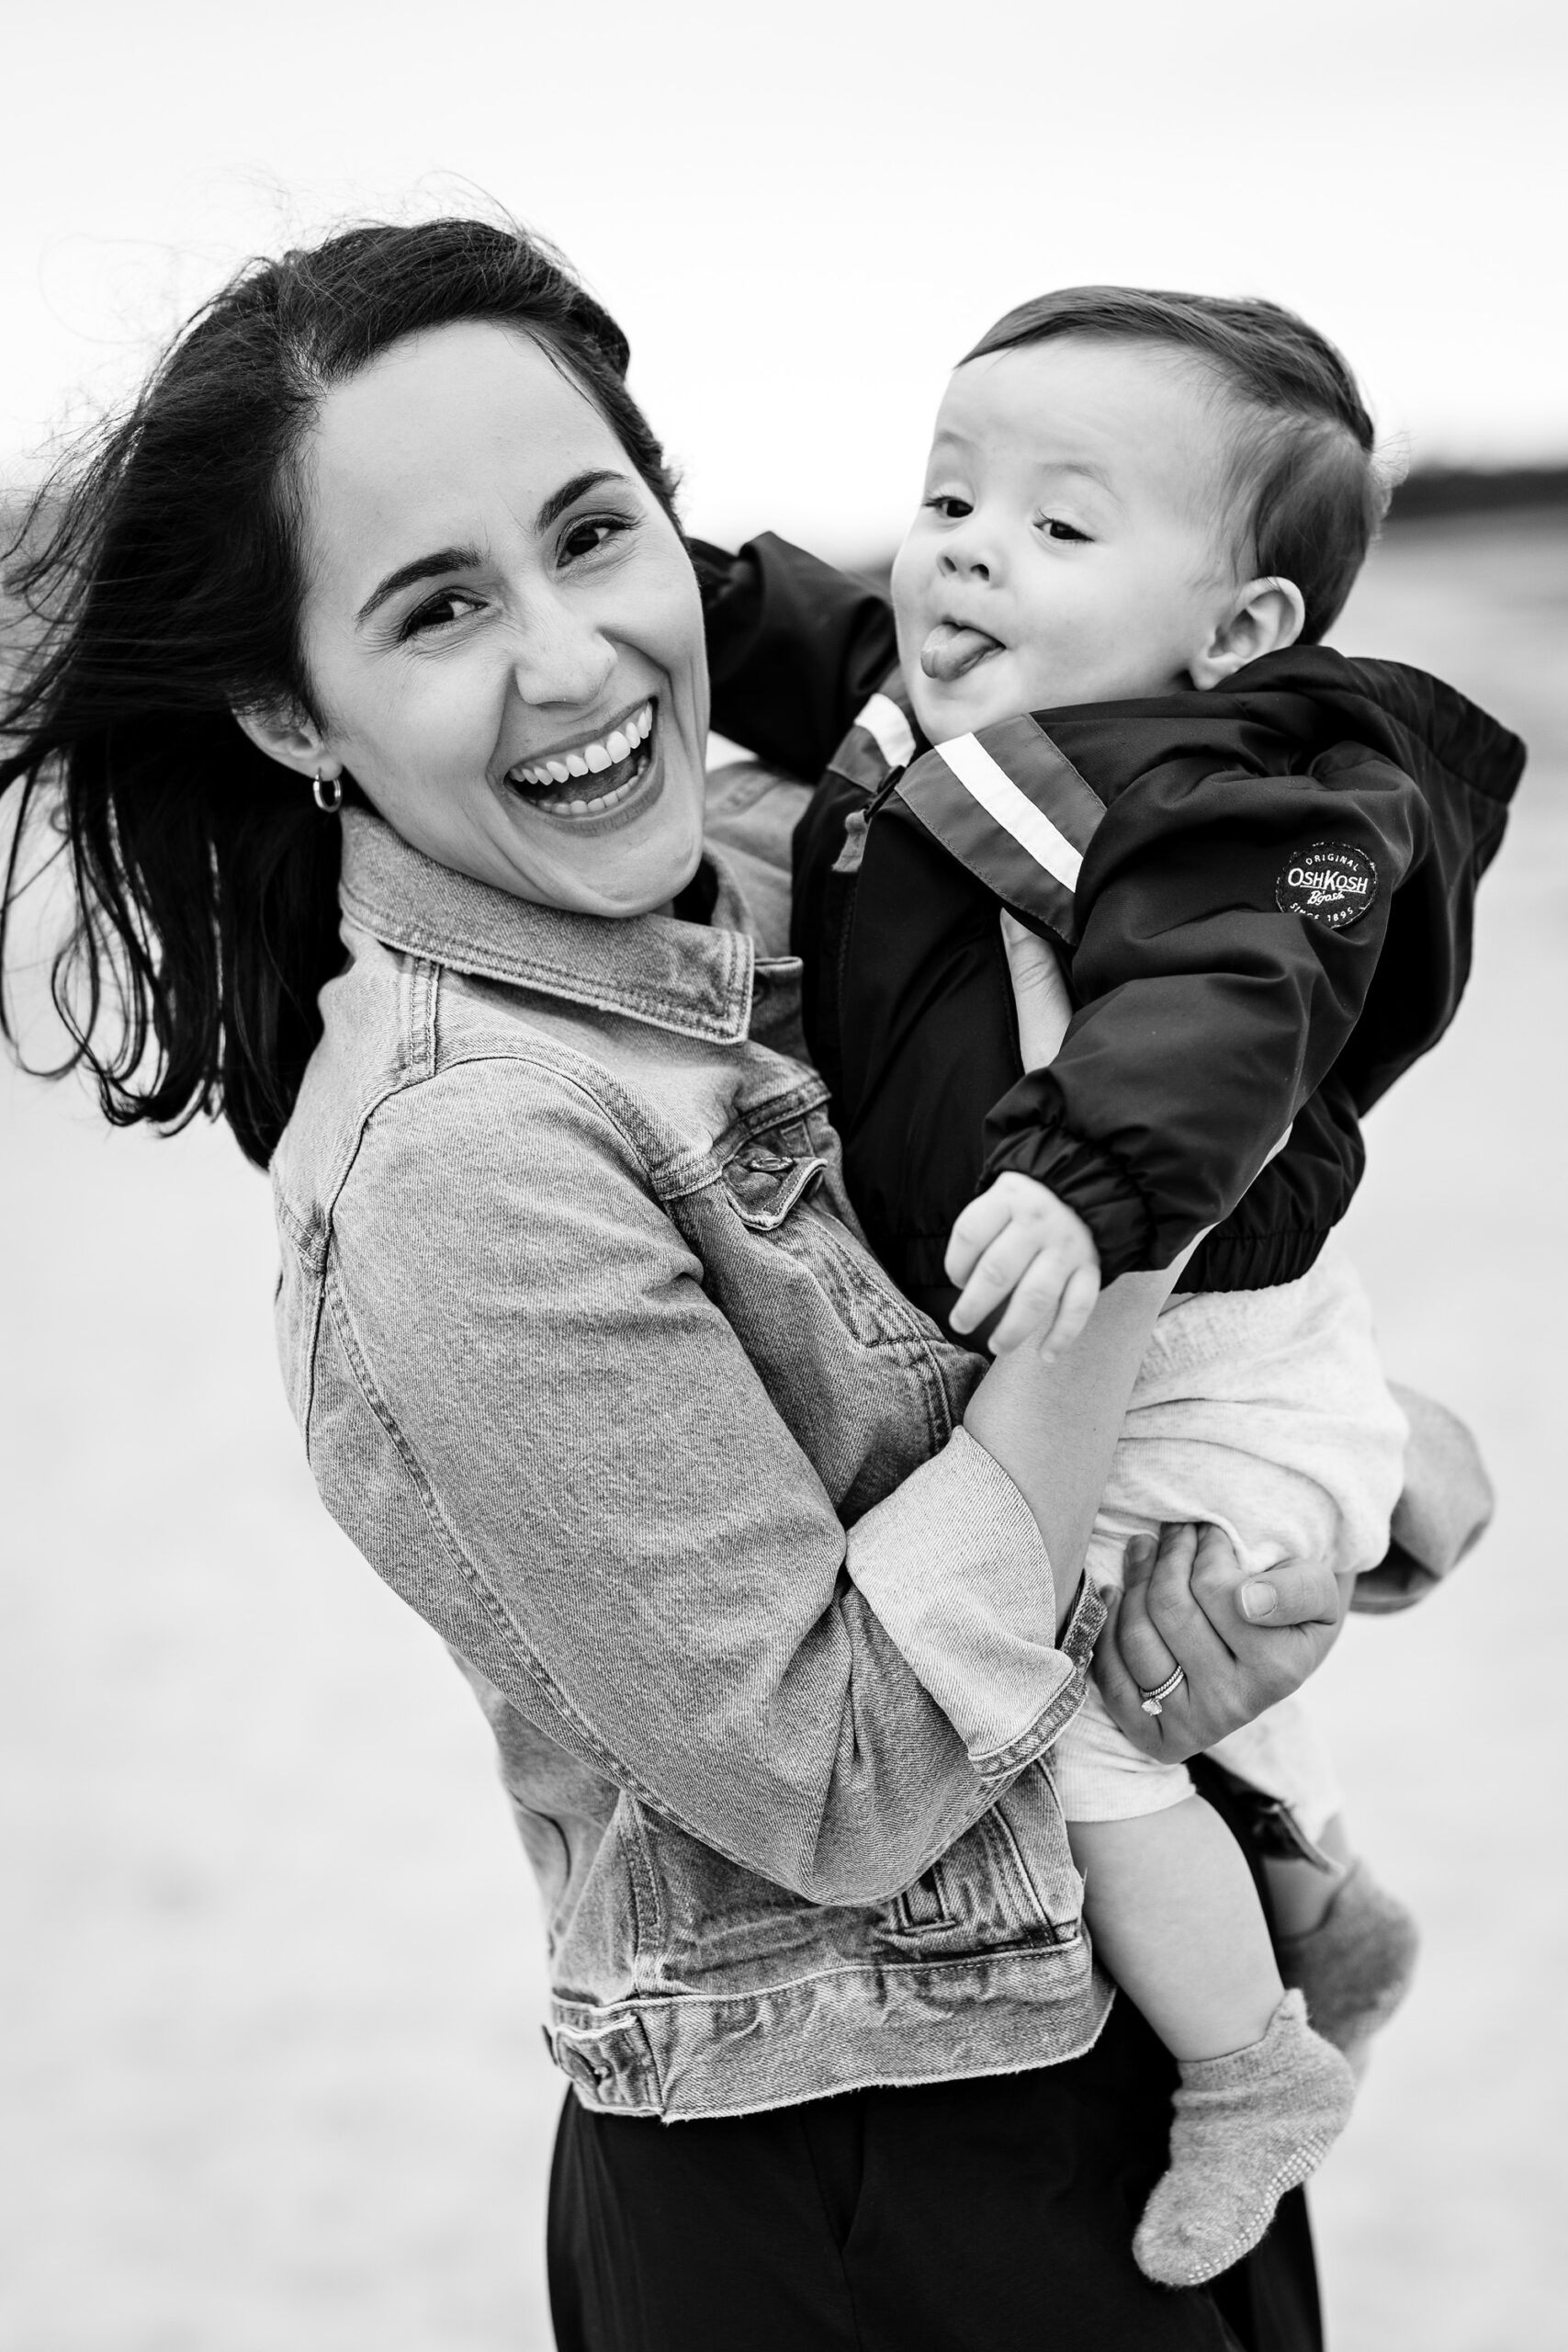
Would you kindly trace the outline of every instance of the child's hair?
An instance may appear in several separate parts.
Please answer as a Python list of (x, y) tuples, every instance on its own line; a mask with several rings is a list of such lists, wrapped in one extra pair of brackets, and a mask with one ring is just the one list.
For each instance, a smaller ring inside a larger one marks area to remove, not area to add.
[(1077, 335), (1161, 345), (1189, 355), (1214, 377), (1233, 413), (1236, 431), (1225, 492), (1236, 517), (1235, 560), (1246, 573), (1292, 580), (1306, 605), (1302, 642), (1316, 643), (1337, 617), (1383, 515), (1388, 495), (1375, 465), (1373, 424), (1348, 366), (1334, 345), (1295, 314), (1269, 301), (1111, 286), (1089, 286), (1055, 290), (1023, 303), (998, 320), (959, 363), (1058, 336)]
[(41, 493), (24, 528), (9, 582), (33, 623), (20, 677), (0, 707), (0, 801), (17, 786), (20, 802), (9, 860), (0, 854), (0, 1031), (9, 1034), (3, 989), (6, 924), (22, 884), (21, 846), (31, 809), (51, 818), (72, 877), (75, 923), (53, 967), (53, 995), (73, 1043), (62, 1068), (87, 1067), (110, 1121), (176, 1126), (201, 1111), (225, 1114), (247, 1157), (264, 1165), (276, 1146), (322, 1023), (316, 995), (344, 962), (337, 904), (340, 829), (318, 816), (308, 786), (259, 752), (234, 719), (235, 709), (291, 707), (320, 718), (299, 629), (303, 582), (301, 454), (323, 396), (404, 338), (454, 322), (486, 321), (532, 335), (597, 405), (651, 493), (673, 514), (673, 485), (659, 444), (626, 387), (626, 338), (550, 248), (513, 223), (447, 218), (412, 226), (366, 225), (244, 269), (183, 329), (127, 414)]

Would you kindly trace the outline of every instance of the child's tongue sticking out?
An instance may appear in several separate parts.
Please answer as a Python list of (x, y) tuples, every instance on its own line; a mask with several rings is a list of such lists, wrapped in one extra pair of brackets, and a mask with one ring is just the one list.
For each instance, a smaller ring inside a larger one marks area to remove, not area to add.
[(963, 676), (988, 653), (998, 650), (998, 639), (982, 630), (945, 621), (938, 623), (927, 636), (919, 656), (921, 670), (929, 677), (947, 684)]

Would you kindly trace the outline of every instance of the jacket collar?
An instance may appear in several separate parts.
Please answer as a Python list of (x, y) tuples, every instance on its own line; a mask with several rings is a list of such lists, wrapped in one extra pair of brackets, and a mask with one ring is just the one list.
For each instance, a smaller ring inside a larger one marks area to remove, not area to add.
[(348, 919), (390, 947), (470, 975), (627, 1016), (668, 1031), (728, 1044), (747, 1037), (751, 1007), (754, 954), (743, 897), (722, 860), (707, 853), (716, 888), (710, 922), (706, 925), (653, 914), (617, 920), (537, 905), (457, 873), (412, 848), (379, 818), (350, 808), (343, 816), (342, 906)]

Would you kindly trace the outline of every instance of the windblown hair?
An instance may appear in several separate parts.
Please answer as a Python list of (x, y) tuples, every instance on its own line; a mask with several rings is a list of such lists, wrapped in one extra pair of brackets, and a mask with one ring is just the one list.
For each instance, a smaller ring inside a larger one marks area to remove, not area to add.
[(1385, 512), (1388, 494), (1374, 460), (1374, 428), (1351, 371), (1336, 347), (1294, 313), (1269, 301), (1110, 286), (1060, 288), (1021, 305), (996, 322), (960, 362), (1059, 336), (1089, 336), (1167, 346), (1188, 356), (1208, 372), (1229, 409), (1234, 436), (1224, 495), (1235, 523), (1230, 554), (1242, 575), (1285, 578), (1296, 583), (1305, 603), (1303, 642), (1317, 643), (1337, 617)]
[[(181, 331), (132, 407), (40, 492), (13, 548), (9, 588), (25, 614), (21, 676), (1, 715), (0, 799), (16, 786), (21, 803), (0, 890), (0, 980), (34, 818), (53, 827), (73, 883), (73, 924), (52, 966), (52, 993), (72, 1048), (51, 1075), (85, 1067), (110, 1122), (177, 1128), (200, 1113), (226, 1117), (247, 1157), (265, 1166), (288, 1119), (321, 1027), (317, 993), (344, 964), (336, 908), (341, 829), (317, 813), (308, 786), (252, 745), (234, 710), (296, 710), (321, 722), (303, 654), (300, 454), (322, 395), (402, 339), (454, 322), (493, 321), (525, 330), (579, 382), (615, 433), (641, 480), (673, 515), (673, 485), (660, 446), (626, 389), (627, 340), (551, 249), (513, 225), (449, 218), (417, 226), (367, 226), (245, 268)], [(0, 1031), (15, 1035), (0, 992)]]

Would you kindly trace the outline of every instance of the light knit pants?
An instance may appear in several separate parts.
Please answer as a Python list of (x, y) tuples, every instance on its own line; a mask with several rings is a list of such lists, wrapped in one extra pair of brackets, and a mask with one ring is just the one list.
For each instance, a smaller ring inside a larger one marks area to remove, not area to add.
[[(1294, 1557), (1327, 1561), (1337, 1573), (1357, 1573), (1384, 1557), (1391, 1513), (1401, 1488), (1406, 1425), (1386, 1385), (1374, 1345), (1369, 1305), (1354, 1270), (1333, 1244), (1300, 1282), (1256, 1292), (1192, 1295), (1173, 1299), (1160, 1317), (1137, 1378), (1089, 1548), (1087, 1569), (1097, 1583), (1121, 1585), (1126, 1541), (1171, 1521), (1208, 1521), (1226, 1531), (1249, 1572)], [(1187, 1770), (1143, 1756), (1119, 1731), (1092, 1685), (1082, 1711), (1056, 1742), (1052, 1759), (1067, 1820), (1122, 1819), (1164, 1809), (1193, 1792)], [(1342, 1803), (1331, 1758), (1300, 1699), (1292, 1696), (1210, 1751), (1237, 1776), (1284, 1802), (1314, 1841)]]

